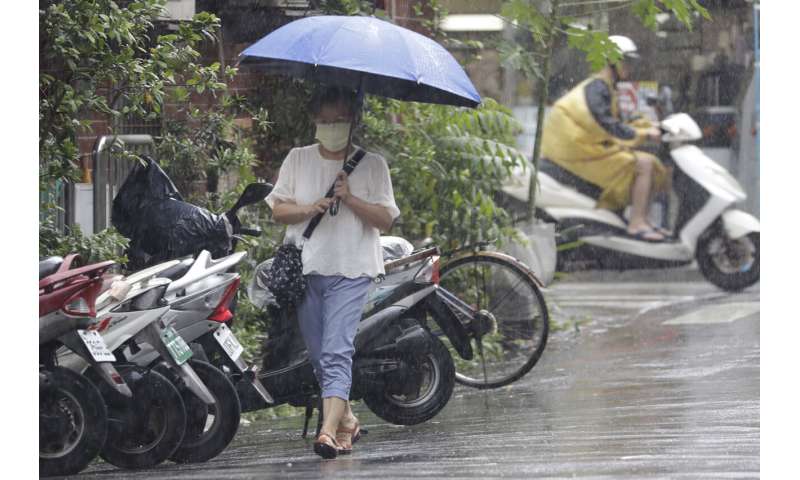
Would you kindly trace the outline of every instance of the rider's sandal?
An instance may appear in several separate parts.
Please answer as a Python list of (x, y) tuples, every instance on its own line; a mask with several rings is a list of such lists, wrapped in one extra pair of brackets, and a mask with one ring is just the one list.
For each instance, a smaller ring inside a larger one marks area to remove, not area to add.
[(340, 447), (338, 451), (339, 454), (348, 454), (352, 453), (352, 446), (361, 438), (361, 429), (359, 423), (356, 421), (356, 425), (352, 428), (339, 427), (336, 432), (336, 441), (339, 443)]
[(650, 225), (651, 228), (655, 231), (663, 236), (668, 239), (674, 236), (674, 232), (670, 230), (660, 227), (661, 226)]
[(322, 432), (318, 436), (313, 445), (313, 449), (315, 453), (325, 459), (335, 459), (341, 447), (334, 438), (326, 433)]
[[(654, 229), (642, 229), (635, 232), (626, 232), (627, 236), (633, 239), (653, 243), (660, 243), (666, 240), (665, 236)], [(653, 235), (659, 235), (660, 238), (651, 236)]]

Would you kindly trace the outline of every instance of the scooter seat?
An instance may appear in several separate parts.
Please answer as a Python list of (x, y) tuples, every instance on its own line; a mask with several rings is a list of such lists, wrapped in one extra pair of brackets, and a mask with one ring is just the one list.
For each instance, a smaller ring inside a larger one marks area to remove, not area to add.
[(39, 280), (40, 280), (57, 272), (57, 271), (63, 262), (63, 258), (58, 256), (52, 256), (44, 259), (39, 262)]
[(178, 264), (160, 273), (157, 277), (163, 278), (167, 278), (171, 280), (176, 280), (184, 276), (189, 270), (193, 264), (195, 259), (191, 256), (184, 259)]
[(571, 172), (545, 158), (542, 158), (539, 167), (539, 171), (546, 174), (561, 184), (574, 188), (579, 192), (594, 199), (599, 198), (602, 192), (601, 188), (583, 179)]

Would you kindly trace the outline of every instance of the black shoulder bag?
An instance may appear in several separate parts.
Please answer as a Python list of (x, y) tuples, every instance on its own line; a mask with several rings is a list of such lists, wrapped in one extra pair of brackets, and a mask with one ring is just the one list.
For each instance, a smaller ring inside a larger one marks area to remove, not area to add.
[[(265, 278), (265, 284), (275, 297), (277, 303), (282, 307), (300, 304), (306, 292), (306, 281), (303, 275), (302, 254), (302, 248), (290, 243), (281, 245), (274, 256), (273, 261)], [(343, 165), (343, 171), (349, 176), (365, 155), (366, 151), (360, 149)], [(303, 233), (303, 238), (307, 241), (326, 213), (318, 213), (311, 220)], [(324, 197), (328, 198), (333, 197), (335, 180)]]

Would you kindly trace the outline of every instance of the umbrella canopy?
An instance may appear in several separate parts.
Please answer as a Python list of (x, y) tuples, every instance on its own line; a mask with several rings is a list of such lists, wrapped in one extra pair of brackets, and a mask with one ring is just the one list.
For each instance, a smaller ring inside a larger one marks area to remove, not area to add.
[(364, 92), (402, 100), (472, 107), (476, 107), (482, 100), (464, 71), (452, 55), (436, 42), (420, 34), (373, 17), (339, 16), (315, 16), (294, 21), (274, 31), (240, 53), (239, 63), (271, 73), (288, 75), (327, 84), (360, 89)]

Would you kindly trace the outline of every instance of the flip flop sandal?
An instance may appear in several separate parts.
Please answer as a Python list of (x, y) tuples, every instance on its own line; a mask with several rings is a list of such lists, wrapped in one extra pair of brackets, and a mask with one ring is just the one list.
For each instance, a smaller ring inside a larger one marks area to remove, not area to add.
[(656, 232), (662, 235), (666, 238), (674, 237), (673, 236), (674, 234), (675, 233), (669, 230), (658, 226), (650, 225), (651, 228)]
[(361, 431), (360, 424), (356, 421), (356, 425), (352, 428), (339, 427), (336, 432), (336, 439), (340, 446), (338, 453), (341, 454), (348, 454), (352, 453), (352, 445), (356, 443), (361, 437)]
[(634, 233), (626, 232), (626, 236), (633, 239), (653, 243), (663, 243), (666, 239), (666, 237), (662, 235), (662, 238), (658, 239), (654, 238), (649, 238), (645, 235), (652, 234), (661, 234), (653, 229), (644, 229), (638, 231)]
[(335, 459), (337, 456), (341, 447), (333, 437), (325, 433), (320, 433), (313, 445), (313, 451), (318, 455), (325, 459)]

